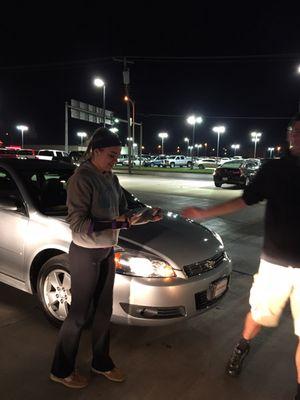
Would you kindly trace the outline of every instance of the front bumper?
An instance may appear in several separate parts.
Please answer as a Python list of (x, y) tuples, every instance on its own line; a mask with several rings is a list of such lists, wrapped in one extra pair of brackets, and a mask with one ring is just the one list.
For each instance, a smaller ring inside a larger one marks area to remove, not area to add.
[[(213, 270), (202, 275), (191, 278), (139, 278), (116, 274), (114, 293), (114, 303), (112, 321), (117, 323), (130, 325), (151, 326), (167, 325), (172, 323), (194, 317), (215, 306), (224, 296), (228, 288), (231, 271), (231, 263), (229, 259), (225, 258), (221, 264)], [(211, 288), (213, 283), (219, 281), (224, 282), (223, 279), (228, 279), (227, 287), (215, 298), (210, 298)]]

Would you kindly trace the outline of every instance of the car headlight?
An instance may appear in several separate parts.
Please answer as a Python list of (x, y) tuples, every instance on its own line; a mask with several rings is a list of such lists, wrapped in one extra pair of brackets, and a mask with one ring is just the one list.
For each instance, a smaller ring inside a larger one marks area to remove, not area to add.
[(151, 278), (167, 278), (176, 276), (175, 272), (171, 266), (166, 262), (158, 257), (144, 252), (125, 251), (123, 252), (115, 252), (115, 259), (116, 271), (117, 273), (131, 276), (135, 276)]

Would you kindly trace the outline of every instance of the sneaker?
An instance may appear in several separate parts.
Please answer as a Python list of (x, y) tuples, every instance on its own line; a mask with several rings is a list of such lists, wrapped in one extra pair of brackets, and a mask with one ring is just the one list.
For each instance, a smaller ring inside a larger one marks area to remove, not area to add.
[(242, 367), (243, 362), (247, 355), (248, 355), (250, 348), (250, 344), (246, 341), (241, 342), (241, 340), (235, 347), (230, 358), (229, 362), (228, 362), (226, 371), (228, 375), (233, 376), (237, 376), (241, 373)]
[(112, 370), (108, 371), (100, 371), (92, 367), (91, 366), (91, 371), (96, 374), (102, 375), (106, 377), (108, 379), (115, 382), (122, 382), (124, 381), (126, 377), (123, 371), (115, 367)]
[(77, 372), (73, 372), (72, 374), (67, 377), (63, 378), (58, 377), (52, 374), (51, 372), (50, 377), (52, 381), (60, 383), (70, 388), (79, 389), (86, 387), (88, 384), (88, 379), (81, 375)]

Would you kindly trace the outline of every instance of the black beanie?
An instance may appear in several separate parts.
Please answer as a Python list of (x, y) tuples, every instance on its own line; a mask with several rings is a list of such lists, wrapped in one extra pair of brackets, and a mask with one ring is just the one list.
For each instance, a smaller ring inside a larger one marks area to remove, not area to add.
[(91, 146), (92, 150), (99, 148), (111, 147), (118, 146), (122, 146), (122, 144), (118, 135), (118, 134), (112, 132), (108, 129), (104, 127), (101, 127), (96, 130), (93, 135), (92, 140)]

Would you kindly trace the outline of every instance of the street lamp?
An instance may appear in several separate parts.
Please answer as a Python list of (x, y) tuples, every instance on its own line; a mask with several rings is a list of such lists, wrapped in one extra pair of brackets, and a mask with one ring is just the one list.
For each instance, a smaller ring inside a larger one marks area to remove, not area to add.
[(275, 148), (273, 147), (269, 147), (268, 150), (270, 153), (270, 158), (272, 158), (272, 154), (273, 154)]
[(254, 131), (252, 132), (251, 133), (251, 139), (253, 143), (254, 141), (254, 157), (252, 158), (256, 158), (256, 151), (257, 143), (259, 142), (262, 135), (262, 133)]
[(188, 150), (190, 151), (190, 156), (192, 154), (194, 146), (188, 146)]
[(161, 150), (161, 154), (164, 154), (164, 139), (168, 138), (168, 133), (164, 132), (160, 132), (159, 134), (158, 132), (158, 137), (160, 137), (162, 142), (161, 146), (162, 152)]
[(28, 131), (29, 128), (27, 126), (23, 125), (18, 125), (16, 128), (21, 131), (22, 137), (22, 141), (21, 148), (23, 148), (24, 141), (24, 137), (23, 136), (24, 132)]
[[(195, 125), (197, 124), (201, 124), (203, 122), (203, 118), (200, 116), (196, 117), (195, 115), (188, 116), (186, 120), (188, 124), (192, 125), (193, 129), (192, 138), (192, 143), (193, 149), (195, 146)], [(192, 154), (192, 165), (193, 163), (193, 152)]]
[(81, 147), (83, 144), (83, 138), (86, 138), (87, 137), (87, 133), (85, 132), (77, 132), (77, 136), (81, 138)]
[(184, 140), (187, 144), (187, 157), (188, 155), (189, 143), (190, 139), (186, 137), (185, 136)]
[(195, 144), (195, 148), (197, 149), (197, 158), (199, 155), (199, 148), (202, 148), (202, 144)]
[(219, 142), (220, 134), (223, 134), (224, 133), (226, 129), (225, 126), (216, 126), (212, 128), (213, 132), (217, 133), (218, 137), (217, 135), (217, 159), (219, 156)]
[(116, 127), (113, 127), (108, 130), (112, 132), (112, 133), (116, 133), (120, 130)]
[(103, 125), (105, 128), (105, 116), (106, 112), (105, 107), (105, 82), (101, 79), (97, 77), (97, 78), (94, 79), (94, 85), (98, 88), (103, 88), (103, 102), (102, 106), (103, 110)]
[(238, 144), (232, 144), (231, 147), (234, 151), (234, 157), (236, 154), (236, 150), (240, 148), (240, 145)]

